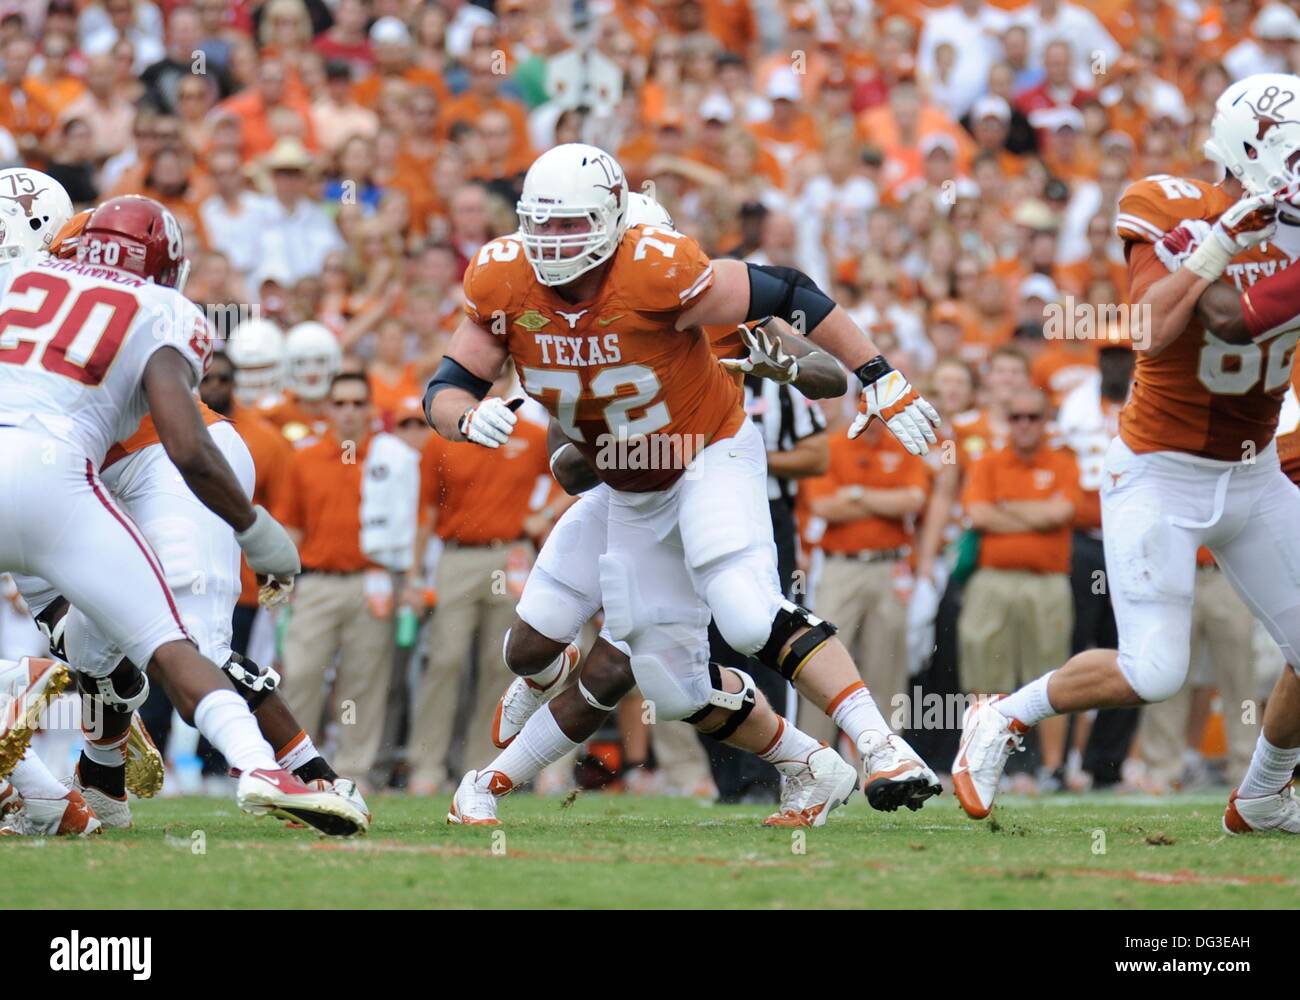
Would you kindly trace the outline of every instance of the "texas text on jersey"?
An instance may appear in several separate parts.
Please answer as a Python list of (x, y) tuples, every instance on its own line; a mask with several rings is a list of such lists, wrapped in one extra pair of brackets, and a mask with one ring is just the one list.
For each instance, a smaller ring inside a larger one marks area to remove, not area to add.
[[(1157, 356), (1139, 353), (1131, 399), (1121, 415), (1120, 435), (1133, 452), (1176, 451), (1218, 460), (1237, 461), (1266, 447), (1275, 433), (1281, 401), (1288, 385), (1300, 321), (1259, 343), (1232, 344), (1217, 337), (1193, 317), (1186, 331)], [(1121, 196), (1115, 228), (1125, 245), (1131, 279), (1129, 302), (1137, 302), (1152, 284), (1169, 273), (1152, 248), (1154, 243), (1185, 219), (1213, 221), (1235, 201), (1220, 188), (1202, 181), (1158, 174), (1133, 183)], [(1280, 223), (1275, 239), (1235, 256), (1224, 276), (1242, 290), (1300, 257), (1300, 227)]]
[(708, 339), (699, 329), (675, 330), (675, 321), (711, 284), (713, 272), (709, 260), (693, 240), (675, 231), (653, 226), (633, 226), (626, 231), (597, 294), (585, 303), (571, 304), (536, 279), (517, 235), (504, 236), (485, 245), (465, 273), (466, 314), (484, 329), (505, 339), (525, 391), (542, 402), (604, 480), (619, 490), (641, 492), (665, 489), (681, 475), (684, 461), (610, 462), (609, 445), (649, 439), (652, 456), (690, 457), (710, 441), (734, 435), (745, 418), (734, 380), (716, 361)]

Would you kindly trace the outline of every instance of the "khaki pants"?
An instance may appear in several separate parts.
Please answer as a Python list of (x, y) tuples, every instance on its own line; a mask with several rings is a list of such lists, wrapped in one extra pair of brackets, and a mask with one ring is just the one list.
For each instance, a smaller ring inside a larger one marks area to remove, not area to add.
[(340, 575), (308, 573), (298, 579), (292, 598), (291, 614), (284, 641), (282, 693), (290, 709), (317, 743), (321, 743), (326, 699), (325, 675), (338, 654), (334, 694), (339, 713), (338, 748), (332, 763), (341, 775), (365, 779), (379, 749), (387, 701), (395, 636), (392, 615), (379, 620), (370, 611), (364, 594), (364, 573)]
[(1009, 692), (1064, 664), (1069, 655), (1074, 616), (1072, 595), (1068, 575), (982, 568), (973, 574), (965, 590), (958, 626), (960, 683), (963, 693), (986, 694)]
[[(816, 614), (838, 628), (838, 637), (844, 644), (883, 715), (892, 724), (905, 721), (901, 698), (907, 692), (908, 664), (906, 644), (907, 630), (907, 607), (899, 601), (894, 585), (896, 560), (869, 563), (836, 554), (827, 554), (817, 588)], [(810, 702), (800, 698), (799, 726), (810, 735), (834, 745), (837, 735), (835, 724)]]
[[(513, 678), (502, 657), (503, 636), (512, 623), (517, 600), (506, 587), (506, 566), (509, 546), (448, 547), (439, 558), (436, 579), (438, 602), (429, 631), (428, 665), (415, 699), (408, 753), (413, 781), (443, 786), (452, 776), (449, 767), (482, 768), (498, 754), (491, 741), (491, 726), (498, 699)], [(464, 743), (453, 745), (457, 706), (464, 684), (473, 686), (472, 706), (466, 721)], [(468, 662), (477, 634), (477, 664)]]
[(1236, 785), (1244, 775), (1256, 744), (1261, 714), (1256, 707), (1254, 724), (1243, 721), (1244, 703), (1254, 697), (1254, 664), (1252, 654), (1253, 617), (1218, 567), (1201, 567), (1197, 570), (1193, 604), (1190, 679), (1172, 699), (1143, 707), (1139, 738), (1142, 757), (1152, 781), (1164, 786), (1172, 784), (1181, 774), (1192, 687), (1214, 683), (1221, 698), (1229, 752), (1229, 779)]

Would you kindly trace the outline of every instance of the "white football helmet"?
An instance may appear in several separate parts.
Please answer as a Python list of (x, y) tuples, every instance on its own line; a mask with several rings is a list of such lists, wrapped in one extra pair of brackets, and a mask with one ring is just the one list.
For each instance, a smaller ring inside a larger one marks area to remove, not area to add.
[(629, 196), (629, 201), (626, 226), (647, 225), (663, 227), (672, 230), (676, 230), (672, 217), (662, 205), (650, 196), (640, 192), (631, 192)]
[(285, 338), (278, 325), (267, 319), (254, 318), (241, 323), (231, 336), (226, 348), (226, 353), (235, 368), (235, 398), (241, 405), (252, 406), (271, 401), (283, 391), (285, 363)]
[(23, 167), (0, 170), (0, 259), (26, 259), (39, 252), (48, 250), (55, 236), (73, 216), (73, 205), (67, 192), (58, 181), (38, 171)]
[(1205, 155), (1238, 179), (1251, 196), (1273, 192), (1300, 178), (1300, 109), (1300, 77), (1291, 74), (1263, 73), (1247, 77), (1230, 85), (1217, 100), (1209, 137), (1203, 146)]
[(296, 325), (289, 330), (285, 343), (288, 386), (300, 399), (321, 400), (328, 394), (331, 380), (342, 368), (343, 354), (337, 338), (329, 328), (318, 322), (306, 321)]
[[(608, 260), (616, 250), (627, 227), (628, 193), (624, 171), (612, 154), (591, 145), (574, 143), (556, 146), (539, 156), (528, 170), (517, 206), (523, 250), (539, 281), (548, 286), (562, 286)], [(543, 231), (548, 222), (566, 219), (585, 220), (586, 225), (573, 232)]]

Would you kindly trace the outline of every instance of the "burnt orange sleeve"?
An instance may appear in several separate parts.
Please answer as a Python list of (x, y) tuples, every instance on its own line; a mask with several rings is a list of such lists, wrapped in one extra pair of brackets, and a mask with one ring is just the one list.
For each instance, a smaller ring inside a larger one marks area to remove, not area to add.
[(997, 500), (993, 474), (992, 453), (979, 459), (970, 466), (965, 489), (963, 493), (963, 505), (967, 507), (975, 503), (993, 503)]
[(1154, 283), (1171, 274), (1157, 256), (1154, 247), (1148, 244), (1135, 244), (1130, 244), (1128, 256), (1128, 272), (1130, 288), (1128, 298), (1129, 302), (1137, 302)]
[(1220, 189), (1203, 181), (1166, 175), (1154, 175), (1134, 182), (1120, 196), (1115, 225), (1117, 234), (1126, 243), (1153, 243), (1185, 219), (1214, 219), (1231, 203), (1231, 199)]
[(438, 496), (440, 480), (439, 471), (439, 463), (443, 450), (441, 444), (442, 439), (436, 434), (430, 436), (422, 453), (420, 467), (420, 504), (422, 513), (438, 506)]
[(264, 485), (264, 505), (271, 511), (282, 509), (291, 504), (294, 490), (293, 460), (294, 456), (293, 446), (277, 432), (267, 433), (268, 440), (275, 443), (268, 445), (269, 465)]
[(490, 241), (480, 248), (468, 265), (463, 278), (464, 312), (472, 321), (494, 333), (506, 332), (492, 329), (494, 316), (509, 312), (512, 306), (520, 302), (527, 289), (535, 282), (518, 236), (508, 235)]
[(713, 270), (711, 261), (696, 241), (688, 236), (653, 226), (639, 226), (631, 228), (624, 241), (632, 243), (636, 283), (637, 306), (649, 313), (672, 313), (689, 308), (712, 284)]
[(286, 526), (300, 530), (304, 529), (305, 518), (302, 508), (302, 499), (303, 493), (301, 481), (302, 464), (296, 452), (286, 472), (284, 494), (278, 507), (271, 509), (276, 519)]

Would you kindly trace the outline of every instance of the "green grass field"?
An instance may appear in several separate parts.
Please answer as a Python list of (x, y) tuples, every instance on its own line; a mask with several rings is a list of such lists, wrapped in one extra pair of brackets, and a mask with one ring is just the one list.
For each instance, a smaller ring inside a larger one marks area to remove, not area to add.
[(931, 801), (921, 813), (876, 814), (858, 796), (818, 831), (769, 830), (758, 826), (765, 809), (593, 793), (571, 801), (522, 795), (505, 800), (499, 831), (445, 826), (446, 799), (375, 798), (373, 832), (359, 841), (331, 841), (238, 813), (232, 801), (202, 797), (135, 803), (136, 827), (84, 842), (0, 838), (0, 863), (7, 907), (77, 908), (148, 907), (762, 907), (766, 908), (961, 907), (1215, 908), (1293, 907), (1300, 896), (1300, 854), (1294, 839), (1281, 835), (1229, 839), (1219, 828), (1220, 796), (1145, 801), (1099, 796), (1002, 803), (990, 822), (967, 822), (949, 794)]

